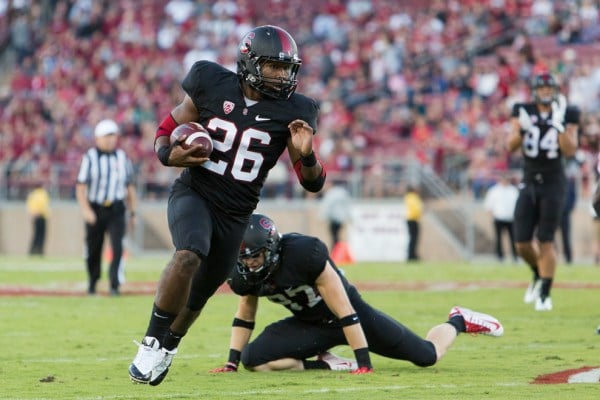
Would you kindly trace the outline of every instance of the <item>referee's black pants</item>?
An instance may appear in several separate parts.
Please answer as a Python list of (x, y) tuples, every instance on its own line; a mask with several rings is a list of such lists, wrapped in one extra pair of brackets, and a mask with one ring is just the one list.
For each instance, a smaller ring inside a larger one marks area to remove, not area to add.
[(112, 259), (110, 263), (109, 273), (110, 285), (111, 290), (118, 291), (120, 285), (119, 274), (121, 265), (123, 250), (123, 241), (125, 233), (126, 224), (125, 215), (125, 206), (123, 202), (116, 202), (109, 206), (105, 206), (93, 204), (92, 206), (97, 218), (95, 225), (86, 224), (86, 241), (87, 251), (86, 260), (88, 272), (89, 282), (88, 292), (92, 294), (96, 292), (96, 285), (101, 276), (102, 253), (105, 234), (108, 233), (110, 240), (112, 251)]

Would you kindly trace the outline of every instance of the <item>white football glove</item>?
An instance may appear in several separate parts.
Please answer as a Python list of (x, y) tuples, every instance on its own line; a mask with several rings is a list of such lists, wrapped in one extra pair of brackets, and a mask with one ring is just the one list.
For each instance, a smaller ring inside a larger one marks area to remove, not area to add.
[(564, 121), (567, 105), (566, 99), (564, 95), (560, 94), (551, 104), (552, 114), (551, 124), (559, 133), (563, 133), (565, 130)]
[(522, 130), (527, 131), (529, 131), (533, 125), (530, 115), (527, 112), (523, 107), (519, 107), (519, 114), (518, 118), (519, 124)]

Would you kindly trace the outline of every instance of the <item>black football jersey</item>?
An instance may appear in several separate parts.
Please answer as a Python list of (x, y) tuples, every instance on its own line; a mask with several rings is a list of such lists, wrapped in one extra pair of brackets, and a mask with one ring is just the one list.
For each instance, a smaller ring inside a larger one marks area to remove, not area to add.
[(283, 305), (297, 317), (305, 321), (320, 323), (337, 320), (320, 295), (315, 284), (316, 279), (323, 271), (328, 260), (341, 278), (351, 302), (359, 296), (354, 286), (352, 286), (329, 259), (327, 247), (322, 241), (317, 238), (299, 234), (290, 233), (282, 236), (281, 242), (280, 264), (277, 270), (263, 283), (256, 285), (248, 285), (235, 269), (227, 283), (237, 295), (252, 295), (260, 297), (266, 297), (271, 301)]
[(208, 130), (213, 141), (213, 151), (209, 160), (199, 167), (187, 168), (182, 172), (180, 179), (191, 186), (219, 209), (233, 216), (244, 216), (250, 214), (255, 208), (259, 200), (260, 191), (269, 172), (286, 148), (290, 133), (287, 124), (296, 119), (301, 119), (307, 122), (316, 134), (316, 125), (319, 109), (317, 104), (313, 99), (294, 93), (288, 100), (264, 99), (250, 106), (246, 104), (237, 74), (215, 63), (207, 61), (200, 61), (195, 63), (182, 82), (183, 89), (193, 101), (200, 114), (198, 122)]
[[(513, 106), (512, 117), (519, 118), (519, 108), (524, 108), (532, 120), (533, 126), (529, 131), (523, 133), (522, 151), (523, 157), (523, 180), (528, 181), (535, 180), (537, 175), (541, 176), (544, 181), (553, 181), (564, 180), (564, 174), (563, 161), (558, 140), (558, 131), (551, 124), (551, 112), (546, 115), (542, 115), (539, 111), (536, 103), (518, 103)], [(565, 115), (564, 124), (579, 124), (580, 112), (578, 107), (568, 106)]]

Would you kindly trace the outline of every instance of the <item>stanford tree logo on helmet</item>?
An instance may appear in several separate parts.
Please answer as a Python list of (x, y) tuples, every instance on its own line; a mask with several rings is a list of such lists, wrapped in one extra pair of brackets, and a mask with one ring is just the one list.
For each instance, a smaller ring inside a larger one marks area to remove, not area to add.
[[(279, 247), (281, 236), (271, 219), (261, 214), (253, 214), (247, 227), (240, 249), (237, 265), (237, 270), (244, 280), (251, 284), (257, 284), (262, 282), (268, 278), (277, 268), (279, 263)], [(246, 259), (253, 258), (258, 256), (264, 252), (264, 262), (261, 266), (250, 268), (246, 265)]]

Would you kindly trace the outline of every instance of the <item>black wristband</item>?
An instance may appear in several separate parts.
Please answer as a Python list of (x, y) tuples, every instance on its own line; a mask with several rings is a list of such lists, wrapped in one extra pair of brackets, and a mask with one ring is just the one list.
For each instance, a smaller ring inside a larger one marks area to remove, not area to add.
[(312, 167), (316, 165), (317, 163), (317, 159), (314, 153), (314, 151), (311, 151), (311, 152), (308, 156), (304, 157), (301, 156), (300, 160), (301, 160), (302, 165), (306, 167)]
[(255, 322), (253, 321), (246, 321), (238, 318), (234, 318), (232, 324), (233, 327), (242, 327), (251, 330), (253, 330), (255, 326)]
[(156, 153), (157, 157), (164, 166), (168, 166), (169, 158), (169, 157), (174, 146), (173, 144), (168, 146), (163, 146), (158, 149)]
[(368, 346), (364, 348), (361, 348), (354, 350), (355, 357), (358, 365), (358, 368), (365, 367), (372, 369), (372, 366), (370, 358)]
[(342, 327), (345, 327), (353, 325), (360, 323), (360, 319), (356, 313), (345, 316), (339, 319), (339, 321)]
[(238, 368), (238, 364), (233, 363), (231, 362), (227, 362), (224, 368), (226, 372), (236, 371), (237, 373)]
[(236, 370), (238, 365), (239, 365), (241, 357), (241, 352), (237, 350), (233, 349), (230, 349), (229, 352), (228, 364), (233, 364), (236, 368)]

